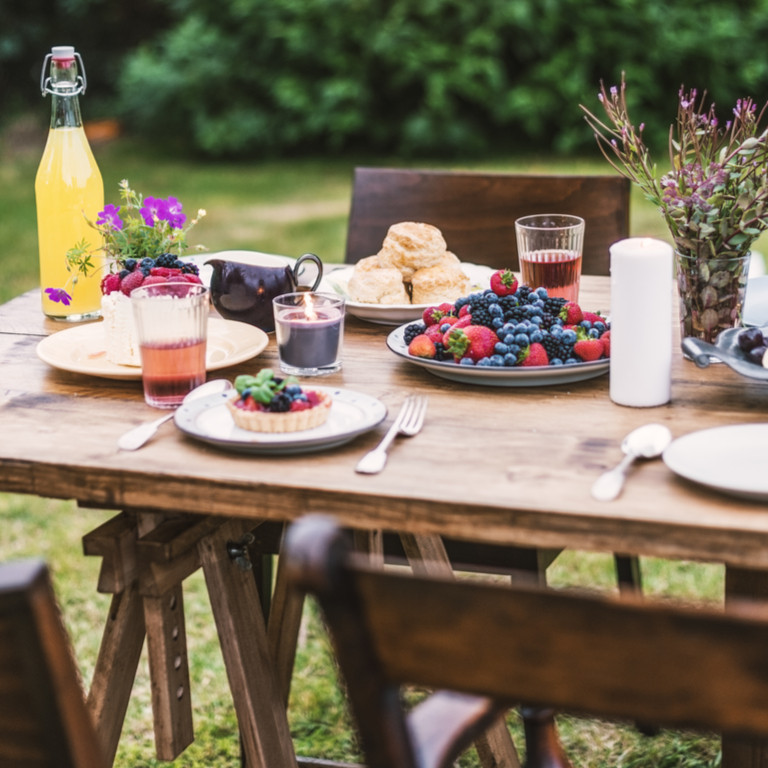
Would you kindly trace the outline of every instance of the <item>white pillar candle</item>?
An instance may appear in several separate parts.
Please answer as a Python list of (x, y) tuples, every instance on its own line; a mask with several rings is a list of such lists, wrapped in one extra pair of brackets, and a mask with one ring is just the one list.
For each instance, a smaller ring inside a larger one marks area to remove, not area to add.
[(639, 407), (659, 406), (669, 402), (671, 395), (672, 321), (672, 284), (673, 252), (670, 245), (662, 241), (649, 238), (628, 238), (610, 246), (611, 331), (610, 397), (616, 404)]

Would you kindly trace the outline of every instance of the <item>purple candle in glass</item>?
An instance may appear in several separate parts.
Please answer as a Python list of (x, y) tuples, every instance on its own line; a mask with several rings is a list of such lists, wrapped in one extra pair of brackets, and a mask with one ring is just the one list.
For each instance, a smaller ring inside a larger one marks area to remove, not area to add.
[(309, 292), (299, 292), (279, 296), (273, 300), (276, 337), (281, 370), (286, 373), (299, 376), (320, 375), (337, 371), (341, 368), (341, 352), (344, 323), (344, 299), (337, 295)]

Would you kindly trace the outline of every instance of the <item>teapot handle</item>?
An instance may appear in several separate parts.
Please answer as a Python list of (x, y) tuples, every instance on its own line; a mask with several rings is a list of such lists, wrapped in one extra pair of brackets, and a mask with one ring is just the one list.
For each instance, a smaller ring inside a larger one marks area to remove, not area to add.
[(301, 271), (300, 267), (304, 261), (311, 261), (316, 265), (318, 274), (314, 283), (309, 290), (314, 291), (318, 288), (323, 276), (323, 264), (320, 258), (316, 255), (312, 253), (305, 253), (297, 259), (292, 271), (295, 282), (298, 286)]

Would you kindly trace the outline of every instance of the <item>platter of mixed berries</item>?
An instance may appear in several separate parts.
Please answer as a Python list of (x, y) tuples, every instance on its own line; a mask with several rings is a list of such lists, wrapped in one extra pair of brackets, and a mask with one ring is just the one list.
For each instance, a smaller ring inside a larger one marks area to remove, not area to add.
[(610, 369), (610, 323), (606, 317), (582, 309), (578, 304), (548, 295), (546, 289), (520, 285), (511, 270), (498, 270), (491, 276), (489, 288), (448, 303), (429, 307), (423, 312), (421, 320), (400, 326), (388, 335), (387, 344), (394, 353), (436, 375), (454, 381), (494, 386), (535, 386), (576, 382), (600, 376)]

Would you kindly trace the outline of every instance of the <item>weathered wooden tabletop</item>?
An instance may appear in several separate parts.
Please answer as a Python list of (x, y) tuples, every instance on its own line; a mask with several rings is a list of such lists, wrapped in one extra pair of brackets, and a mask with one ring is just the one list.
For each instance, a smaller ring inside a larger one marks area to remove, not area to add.
[[(621, 498), (607, 504), (592, 500), (589, 489), (597, 475), (620, 460), (620, 440), (630, 429), (652, 420), (667, 424), (675, 436), (711, 426), (763, 421), (768, 410), (768, 385), (742, 377), (720, 364), (701, 371), (675, 350), (671, 404), (649, 409), (619, 407), (608, 398), (609, 375), (578, 383), (522, 388), (502, 388), (459, 384), (442, 379), (394, 355), (385, 345), (388, 328), (348, 318), (342, 371), (319, 382), (373, 395), (385, 402), (390, 412), (383, 425), (343, 446), (319, 453), (274, 457), (236, 454), (187, 438), (169, 423), (147, 446), (131, 454), (118, 451), (115, 441), (126, 429), (158, 414), (143, 403), (140, 382), (103, 379), (54, 369), (37, 359), (35, 349), (42, 336), (65, 328), (42, 317), (34, 291), (0, 307), (0, 488), (6, 491), (75, 499), (87, 507), (145, 509), (289, 520), (308, 512), (330, 512), (352, 527), (450, 535), (459, 538), (529, 545), (580, 548), (718, 561), (745, 567), (768, 568), (768, 508), (763, 504), (733, 499), (679, 479), (660, 461), (637, 463)], [(417, 437), (396, 441), (384, 472), (372, 477), (354, 473), (355, 462), (380, 439), (405, 395), (416, 390), (430, 396), (426, 426)], [(584, 277), (580, 303), (591, 310), (609, 310), (608, 278)], [(274, 336), (261, 356), (223, 371), (227, 378), (277, 364)]]

